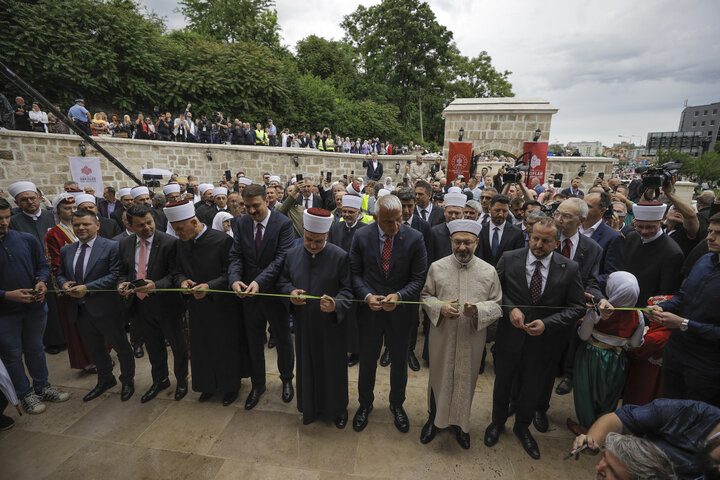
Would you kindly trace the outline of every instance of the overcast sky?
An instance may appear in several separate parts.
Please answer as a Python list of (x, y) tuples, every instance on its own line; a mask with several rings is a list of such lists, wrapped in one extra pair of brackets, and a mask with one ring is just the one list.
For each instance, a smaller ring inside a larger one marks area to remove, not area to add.
[[(601, 141), (608, 146), (631, 137), (634, 143), (645, 142), (648, 131), (677, 131), (684, 100), (691, 106), (720, 101), (720, 37), (716, 23), (720, 16), (720, 0), (608, 0), (591, 2), (580, 0), (553, 0), (547, 3), (528, 0), (472, 0), (461, 2), (446, 0), (428, 0), (440, 23), (453, 32), (455, 41), (462, 54), (471, 57), (484, 50), (491, 56), (496, 70), (511, 70), (510, 80), (516, 97), (542, 97), (559, 109), (552, 122), (551, 142)], [(380, 1), (335, 0), (331, 2), (276, 0), (282, 43), (293, 47), (297, 41), (311, 34), (338, 40), (344, 35), (339, 23), (360, 4), (370, 6)], [(139, 0), (165, 18), (169, 29), (184, 28), (183, 16), (172, 11), (178, 6), (175, 0)]]

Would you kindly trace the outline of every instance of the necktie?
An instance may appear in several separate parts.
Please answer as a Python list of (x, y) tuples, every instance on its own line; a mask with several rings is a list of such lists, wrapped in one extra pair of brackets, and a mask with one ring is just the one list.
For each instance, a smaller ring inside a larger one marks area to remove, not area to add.
[(309, 198), (305, 198), (305, 209), (309, 209)]
[(571, 246), (572, 246), (571, 242), (569, 238), (566, 238), (563, 243), (562, 252), (562, 254), (568, 258), (571, 258)]
[[(140, 239), (139, 255), (138, 266), (137, 270), (136, 279), (146, 279), (147, 247), (147, 241), (143, 239)], [(138, 292), (136, 295), (140, 300), (144, 299), (147, 295), (147, 293)]]
[(409, 227), (411, 227), (411, 225), (409, 221), (405, 221), (404, 224)]
[(484, 227), (488, 224), (490, 216), (490, 215), (486, 213), (483, 218), (482, 223), (483, 227)]
[(382, 265), (383, 271), (386, 277), (387, 277), (389, 271), (390, 261), (392, 250), (392, 237), (386, 234), (386, 238), (383, 246), (382, 255)]
[(535, 268), (534, 272), (531, 278), (530, 286), (530, 290), (531, 298), (533, 305), (539, 301), (542, 294), (542, 276), (541, 269), (542, 263), (538, 260), (534, 262)]
[(495, 226), (493, 230), (492, 242), (491, 246), (492, 252), (493, 257), (497, 257), (498, 250), (499, 246), (499, 227)]
[(261, 246), (262, 238), (262, 231), (263, 225), (259, 223), (257, 226), (256, 234), (255, 236), (255, 240), (256, 252), (259, 252)]
[(427, 212), (424, 208), (423, 210), (422, 208), (421, 213), (423, 220), (427, 221)]
[(86, 252), (88, 247), (88, 243), (82, 243), (81, 246), (81, 250), (76, 263), (74, 272), (75, 282), (80, 285), (83, 284), (84, 276), (84, 264)]

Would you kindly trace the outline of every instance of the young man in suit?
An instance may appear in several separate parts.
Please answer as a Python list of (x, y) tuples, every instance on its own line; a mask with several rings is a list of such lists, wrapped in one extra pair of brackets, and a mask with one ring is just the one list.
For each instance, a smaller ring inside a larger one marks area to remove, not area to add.
[(569, 197), (584, 197), (584, 193), (580, 188), (582, 184), (582, 177), (575, 177), (572, 181), (570, 187), (563, 189), (561, 193)]
[[(528, 428), (530, 424), (549, 369), (558, 361), (563, 342), (567, 341), (567, 329), (584, 312), (584, 293), (578, 264), (554, 251), (558, 247), (561, 232), (552, 218), (541, 218), (533, 226), (530, 241), (530, 247), (507, 252), (501, 258), (496, 268), (501, 282), (503, 293), (503, 305), (517, 305), (521, 307), (503, 307), (504, 317), (499, 320), (495, 346), (495, 363), (496, 375), (493, 394), (492, 422), (486, 429), (484, 442), (488, 447), (496, 444), (507, 420), (513, 380), (517, 375), (520, 380), (517, 406), (513, 431), (528, 454), (535, 459), (540, 459), (540, 451)], [(548, 309), (539, 307), (565, 307)]]
[(234, 241), (230, 251), (229, 284), (242, 300), (252, 371), (252, 388), (244, 407), (249, 410), (255, 407), (265, 390), (266, 376), (264, 350), (266, 324), (269, 323), (277, 343), (277, 365), (283, 385), (281, 399), (288, 404), (294, 396), (293, 381), (294, 352), (290, 332), (287, 301), (270, 297), (253, 297), (253, 293), (278, 293), (277, 280), (281, 272), (285, 256), (295, 238), (292, 221), (281, 214), (268, 210), (266, 203), (266, 191), (261, 185), (253, 184), (243, 189), (242, 195), (248, 213), (240, 218), (236, 225)]
[(104, 238), (98, 235), (100, 224), (96, 215), (89, 210), (78, 210), (73, 214), (72, 221), (73, 230), (79, 241), (62, 247), (58, 282), (71, 298), (68, 307), (68, 315), (70, 323), (76, 323), (83, 339), (88, 348), (97, 367), (98, 376), (97, 385), (82, 399), (89, 402), (117, 384), (112, 372), (113, 367), (111, 358), (105, 344), (106, 339), (117, 353), (121, 372), (120, 379), (122, 384), (121, 401), (127, 401), (134, 393), (135, 360), (123, 326), (123, 320), (117, 315), (121, 309), (118, 295), (102, 292), (96, 293), (91, 290), (107, 290), (116, 288), (119, 269), (118, 243)]
[(113, 187), (109, 186), (104, 189), (103, 197), (97, 200), (98, 209), (100, 216), (107, 218), (111, 218), (111, 215), (117, 210), (123, 210), (122, 203), (116, 196), (116, 191)]
[(506, 195), (499, 194), (493, 196), (490, 202), (489, 215), (490, 213), (490, 221), (485, 224), (480, 234), (480, 239), (482, 255), (482, 259), (491, 265), (495, 266), (504, 252), (524, 247), (524, 239), (521, 229), (512, 225), (507, 219), (509, 214), (510, 199)]
[[(134, 234), (119, 241), (120, 269), (117, 290), (127, 301), (128, 309), (142, 331), (152, 369), (152, 386), (141, 398), (141, 402), (145, 403), (156, 397), (158, 393), (171, 385), (168, 376), (166, 338), (173, 352), (175, 377), (177, 381), (175, 400), (180, 400), (187, 394), (188, 354), (182, 326), (183, 301), (180, 293), (174, 292), (153, 293), (155, 289), (173, 288), (177, 256), (177, 239), (160, 231), (156, 230), (153, 215), (147, 205), (134, 205), (125, 212), (131, 229)], [(130, 282), (140, 279), (145, 280), (145, 285), (134, 289)]]
[(441, 224), (445, 222), (445, 218), (443, 214), (443, 208), (432, 204), (432, 194), (433, 196), (432, 186), (427, 182), (422, 180), (415, 183), (416, 207), (416, 214), (420, 218), (428, 222), (431, 227)]
[(409, 420), (403, 408), (407, 378), (407, 353), (411, 325), (415, 318), (410, 311), (413, 307), (394, 303), (399, 300), (416, 301), (423, 286), (427, 269), (427, 257), (426, 248), (420, 233), (402, 224), (402, 204), (395, 195), (385, 195), (378, 200), (374, 215), (376, 222), (356, 233), (351, 248), (350, 257), (355, 295), (365, 301), (358, 311), (361, 347), (358, 387), (360, 405), (353, 419), (353, 429), (361, 432), (367, 425), (369, 415), (373, 408), (374, 390), (377, 362), (382, 345), (383, 333), (388, 342), (392, 358), (390, 381), (390, 409), (394, 416), (396, 428), (403, 433), (409, 431)]

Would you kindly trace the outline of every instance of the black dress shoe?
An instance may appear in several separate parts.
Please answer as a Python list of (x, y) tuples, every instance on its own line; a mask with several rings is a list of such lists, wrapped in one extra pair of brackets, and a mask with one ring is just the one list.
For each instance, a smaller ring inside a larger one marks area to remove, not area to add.
[(170, 382), (168, 378), (154, 384), (150, 388), (141, 398), (141, 403), (145, 403), (151, 400), (157, 396), (159, 392), (170, 387)]
[(144, 352), (142, 344), (134, 344), (133, 346), (132, 344), (133, 352), (135, 358), (141, 358), (144, 356)]
[(348, 419), (348, 414), (347, 410), (343, 410), (345, 411), (339, 415), (335, 420), (335, 424), (338, 429), (343, 429), (346, 427)]
[(182, 380), (184, 381), (178, 381), (174, 397), (176, 401), (178, 401), (185, 397), (188, 392), (188, 389), (187, 380)]
[(249, 410), (255, 407), (258, 403), (261, 396), (266, 390), (265, 384), (260, 387), (252, 387), (251, 391), (248, 396), (245, 403), (244, 409)]
[(559, 395), (565, 395), (571, 392), (572, 388), (572, 377), (566, 375), (562, 377), (561, 381), (555, 389), (555, 393)]
[(456, 432), (456, 439), (459, 445), (464, 449), (468, 450), (470, 447), (470, 438), (469, 433), (463, 432), (460, 427), (456, 426), (455, 428)]
[(384, 367), (387, 367), (391, 362), (389, 349), (386, 347), (380, 359), (380, 365)]
[(117, 385), (117, 380), (113, 378), (112, 382), (107, 383), (103, 384), (98, 384), (87, 394), (83, 397), (83, 401), (86, 402), (90, 401), (98, 397), (103, 393), (109, 389)]
[(540, 458), (540, 452), (537, 444), (535, 440), (532, 436), (530, 432), (527, 428), (514, 428), (513, 431), (516, 436), (519, 440), (525, 450), (532, 458), (536, 460)]
[(415, 352), (409, 352), (408, 357), (408, 365), (411, 370), (416, 371), (416, 372), (420, 370), (420, 365), (418, 360), (414, 353)]
[(394, 416), (394, 423), (396, 427), (400, 432), (405, 433), (409, 432), (409, 420), (405, 411), (402, 406), (396, 406), (390, 405), (390, 410)]
[(238, 398), (239, 390), (235, 390), (235, 391), (228, 392), (224, 395), (223, 400), (222, 402), (223, 406), (228, 406), (231, 404)]
[(122, 382), (121, 399), (121, 401), (126, 401), (130, 399), (133, 395), (135, 390), (134, 387), (134, 383), (131, 379), (131, 381)]
[(544, 433), (548, 431), (549, 425), (547, 416), (545, 412), (536, 411), (533, 418), (533, 424), (535, 428), (538, 432)]
[(277, 344), (277, 341), (275, 337), (271, 336), (268, 342), (268, 348), (270, 349), (274, 348)]
[(292, 381), (286, 381), (288, 382), (283, 382), (282, 392), (281, 396), (282, 400), (284, 403), (288, 403), (293, 399), (294, 395), (294, 391), (292, 383)]
[(45, 347), (45, 352), (52, 355), (59, 354), (59, 353), (67, 348), (65, 345), (47, 345), (49, 346)]
[(206, 402), (213, 397), (213, 393), (208, 393), (204, 392), (203, 394), (202, 392), (199, 398), (199, 402), (202, 403)]
[(501, 426), (495, 423), (491, 423), (486, 429), (484, 437), (484, 442), (486, 446), (490, 447), (494, 446), (498, 442), (500, 434), (504, 432), (504, 426)]
[(433, 440), (438, 430), (434, 423), (434, 418), (430, 417), (423, 427), (421, 433), (420, 440), (422, 444), (426, 444)]
[(359, 362), (359, 355), (357, 354), (350, 354), (348, 357), (347, 362), (347, 366), (350, 367), (354, 366), (355, 365)]
[(370, 412), (374, 409), (372, 405), (367, 407), (360, 406), (357, 411), (354, 417), (353, 422), (353, 429), (358, 432), (362, 431), (367, 425)]

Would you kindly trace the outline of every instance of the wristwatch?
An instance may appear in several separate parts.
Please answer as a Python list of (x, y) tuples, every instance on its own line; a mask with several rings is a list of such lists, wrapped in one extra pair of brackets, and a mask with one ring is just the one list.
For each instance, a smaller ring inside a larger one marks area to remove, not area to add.
[(679, 327), (679, 329), (682, 331), (687, 331), (688, 329), (689, 323), (689, 319), (686, 318), (685, 320), (684, 318)]

